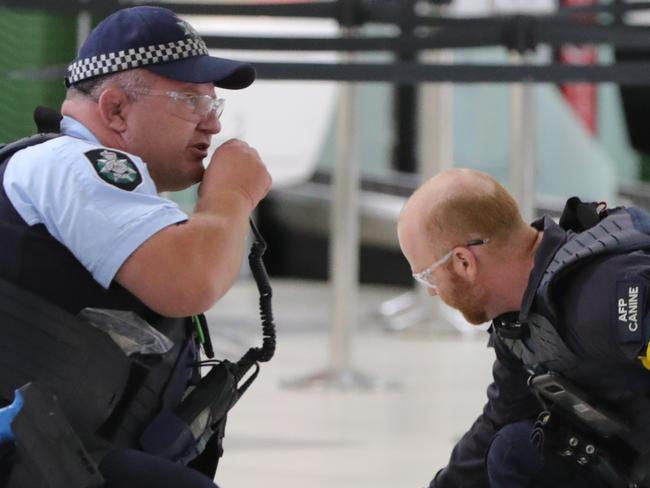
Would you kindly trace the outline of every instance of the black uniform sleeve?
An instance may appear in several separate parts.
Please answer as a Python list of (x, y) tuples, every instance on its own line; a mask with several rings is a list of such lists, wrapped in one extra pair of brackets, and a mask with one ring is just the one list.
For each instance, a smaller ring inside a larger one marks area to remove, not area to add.
[(490, 345), (495, 348), (496, 358), (493, 367), (493, 382), (487, 389), (488, 401), (481, 416), (476, 420), (470, 429), (460, 440), (453, 449), (449, 463), (444, 469), (440, 470), (430, 485), (430, 488), (489, 488), (485, 464), (486, 454), (494, 436), (502, 427), (516, 421), (535, 417), (541, 408), (526, 384), (528, 375), (522, 365), (507, 349), (495, 334), (491, 334)]

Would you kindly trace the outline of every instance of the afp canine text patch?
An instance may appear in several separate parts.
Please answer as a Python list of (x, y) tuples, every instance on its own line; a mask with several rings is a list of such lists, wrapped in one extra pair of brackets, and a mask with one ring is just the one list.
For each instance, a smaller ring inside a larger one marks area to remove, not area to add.
[(643, 322), (645, 314), (645, 289), (639, 282), (629, 281), (617, 282), (616, 313), (616, 323), (618, 331), (618, 337), (621, 344), (640, 343), (643, 339)]
[(126, 154), (113, 150), (102, 148), (104, 149), (95, 149), (84, 153), (101, 179), (107, 183), (127, 191), (131, 191), (138, 187), (142, 182), (142, 177), (136, 166)]

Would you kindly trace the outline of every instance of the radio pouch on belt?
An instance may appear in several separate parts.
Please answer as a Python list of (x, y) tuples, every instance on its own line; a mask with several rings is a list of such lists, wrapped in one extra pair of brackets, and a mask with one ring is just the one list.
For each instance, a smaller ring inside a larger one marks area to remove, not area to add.
[[(262, 259), (266, 244), (252, 220), (250, 223), (255, 239), (248, 257), (251, 271), (256, 282), (260, 298), (260, 316), (262, 321), (263, 337), (262, 347), (249, 349), (240, 360), (235, 363), (225, 360), (220, 361), (211, 359), (201, 364), (213, 367), (174, 410), (163, 410), (151, 423), (140, 438), (140, 443), (146, 452), (185, 463), (209, 477), (213, 477), (223, 452), (222, 440), (224, 436), (228, 412), (235, 404), (256, 378), (259, 371), (259, 362), (269, 361), (274, 355), (276, 338), (271, 303), (272, 291)], [(202, 317), (200, 327), (207, 334), (207, 324)]]
[(530, 377), (529, 384), (532, 390), (546, 410), (539, 415), (531, 436), (531, 441), (540, 448), (545, 455), (558, 456), (570, 465), (580, 467), (589, 466), (608, 487), (637, 487), (648, 486), (641, 483), (646, 473), (634, 472), (630, 463), (637, 456), (631, 446), (622, 441), (630, 431), (630, 426), (615, 413), (600, 405), (595, 404), (580, 390), (568, 380), (555, 373), (551, 372)]

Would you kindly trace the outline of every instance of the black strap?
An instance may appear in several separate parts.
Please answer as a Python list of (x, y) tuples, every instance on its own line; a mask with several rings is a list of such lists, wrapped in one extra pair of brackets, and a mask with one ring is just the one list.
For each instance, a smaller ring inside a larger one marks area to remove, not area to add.
[(31, 146), (43, 143), (49, 140), (60, 136), (61, 134), (56, 133), (54, 134), (37, 134), (32, 136), (26, 137), (0, 147), (0, 165), (7, 160), (17, 152)]

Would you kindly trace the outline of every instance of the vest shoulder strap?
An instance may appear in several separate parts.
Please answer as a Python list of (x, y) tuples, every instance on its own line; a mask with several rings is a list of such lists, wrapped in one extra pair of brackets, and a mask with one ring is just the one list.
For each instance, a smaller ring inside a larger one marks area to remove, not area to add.
[[(502, 323), (496, 319), (493, 323), (497, 334), (507, 347), (524, 365), (528, 370), (537, 372), (553, 370), (554, 371), (565, 371), (573, 369), (578, 366), (579, 360), (566, 344), (554, 326), (542, 315), (530, 313), (521, 325), (525, 331), (524, 337), (513, 338), (505, 331)], [(534, 347), (528, 347), (528, 344), (534, 344)]]
[(610, 211), (606, 217), (590, 228), (580, 233), (572, 235), (567, 241), (557, 252), (548, 266), (540, 283), (540, 289), (544, 290), (550, 282), (559, 272), (583, 259), (609, 253), (622, 253), (650, 248), (650, 236), (647, 232), (650, 228), (650, 215), (637, 209), (618, 208)]
[(17, 152), (28, 147), (40, 144), (62, 135), (58, 133), (49, 133), (47, 134), (38, 134), (26, 137), (10, 143), (0, 146), (0, 165), (6, 161)]

